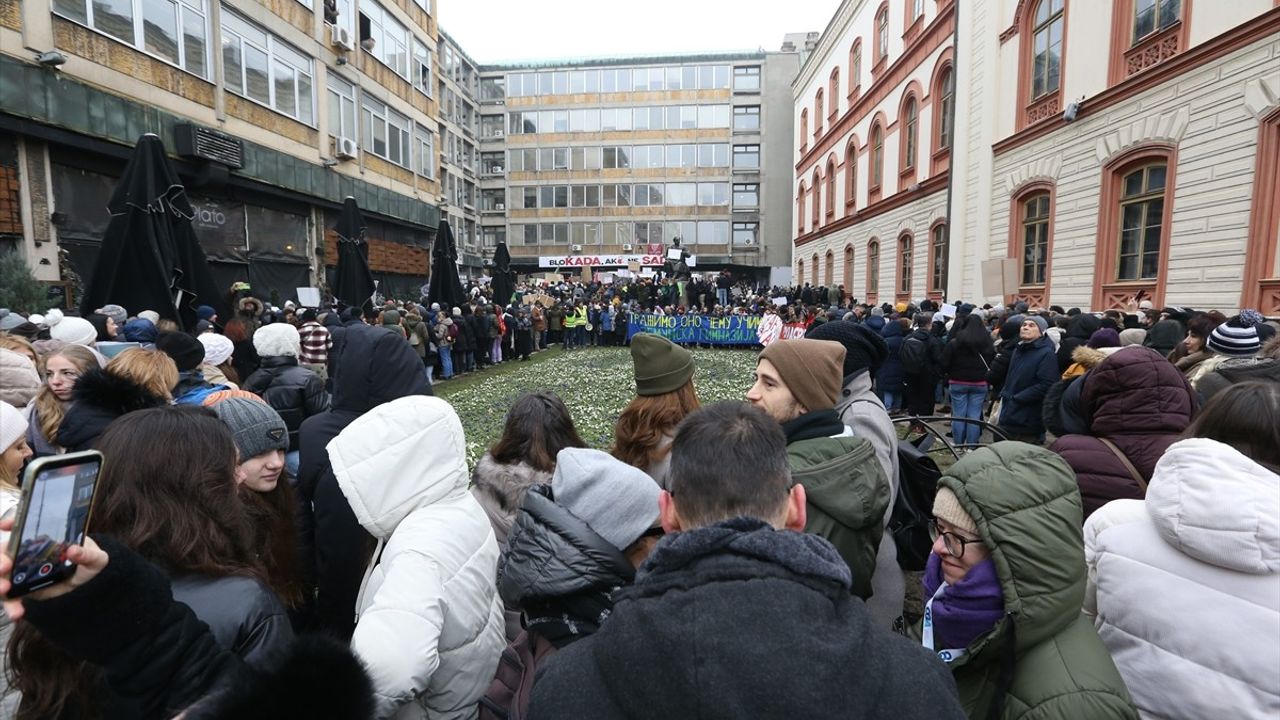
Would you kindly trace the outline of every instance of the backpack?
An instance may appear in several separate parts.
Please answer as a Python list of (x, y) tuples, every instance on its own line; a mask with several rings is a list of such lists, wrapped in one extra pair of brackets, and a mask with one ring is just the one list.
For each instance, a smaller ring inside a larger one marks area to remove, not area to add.
[(933, 437), (926, 434), (916, 441), (900, 440), (898, 444), (899, 473), (898, 489), (888, 527), (896, 546), (898, 563), (903, 570), (915, 572), (923, 571), (933, 544), (930, 526), (937, 483), (942, 474), (936, 463), (927, 453)]
[(899, 352), (899, 357), (904, 371), (908, 374), (920, 374), (928, 370), (928, 346), (925, 341), (913, 336), (904, 339)]
[(554, 645), (537, 635), (531, 642), (528, 630), (522, 630), (515, 640), (502, 651), (493, 681), (479, 702), (479, 720), (523, 720), (527, 715), (537, 668), (548, 657), (556, 652)]
[(418, 329), (418, 326), (415, 326), (412, 331), (408, 333), (409, 344), (414, 347), (421, 345), (421, 340)]

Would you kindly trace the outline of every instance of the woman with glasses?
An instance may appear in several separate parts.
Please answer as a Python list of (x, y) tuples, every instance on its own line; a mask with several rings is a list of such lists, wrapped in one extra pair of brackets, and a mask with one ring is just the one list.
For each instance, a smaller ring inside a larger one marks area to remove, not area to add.
[(1020, 442), (1000, 442), (965, 455), (940, 480), (933, 510), (935, 541), (923, 576), (925, 611), (918, 633), (921, 643), (951, 667), (963, 705), (970, 718), (1116, 719), (1137, 717), (1124, 683), (1092, 625), (1080, 612), (1086, 584), (1082, 532), (1082, 503), (1073, 472), (1061, 458), (1048, 450)]

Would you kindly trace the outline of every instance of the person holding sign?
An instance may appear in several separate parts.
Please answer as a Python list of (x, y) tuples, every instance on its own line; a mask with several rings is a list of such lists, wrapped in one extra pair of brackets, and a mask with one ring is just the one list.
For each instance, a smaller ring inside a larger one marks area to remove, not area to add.
[(963, 457), (940, 478), (933, 508), (935, 541), (923, 577), (924, 614), (918, 632), (921, 643), (951, 667), (965, 712), (971, 718), (1052, 718), (1129, 719), (1138, 717), (1120, 674), (1088, 617), (1080, 613), (1086, 589), (1081, 500), (1072, 469), (1055, 453), (1026, 443), (1007, 441), (979, 449)]

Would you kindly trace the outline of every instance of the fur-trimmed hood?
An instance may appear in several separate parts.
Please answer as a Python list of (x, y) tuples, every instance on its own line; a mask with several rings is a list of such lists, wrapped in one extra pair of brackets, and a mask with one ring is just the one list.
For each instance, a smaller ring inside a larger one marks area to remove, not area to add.
[(478, 462), (472, 477), (472, 493), (485, 511), (493, 527), (500, 546), (505, 550), (509, 533), (530, 487), (551, 482), (551, 473), (540, 471), (523, 462), (515, 464), (500, 464), (487, 452)]
[(1121, 347), (1098, 348), (1091, 348), (1085, 345), (1081, 345), (1072, 351), (1071, 358), (1074, 363), (1078, 363), (1087, 370), (1095, 368), (1114, 353), (1122, 349)]
[(97, 439), (113, 420), (129, 412), (165, 405), (168, 400), (151, 394), (148, 390), (129, 379), (111, 374), (101, 368), (92, 368), (77, 380), (73, 396), (73, 403), (68, 410), (58, 431), (57, 444), (72, 452), (92, 448)]

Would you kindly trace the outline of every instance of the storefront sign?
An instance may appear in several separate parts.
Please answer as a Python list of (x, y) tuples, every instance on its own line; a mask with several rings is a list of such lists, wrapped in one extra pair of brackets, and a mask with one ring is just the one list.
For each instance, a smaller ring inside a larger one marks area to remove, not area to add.
[(540, 268), (570, 268), (593, 267), (627, 267), (632, 263), (638, 263), (643, 266), (660, 267), (663, 263), (663, 258), (659, 255), (573, 255), (569, 256), (540, 256), (538, 259)]

